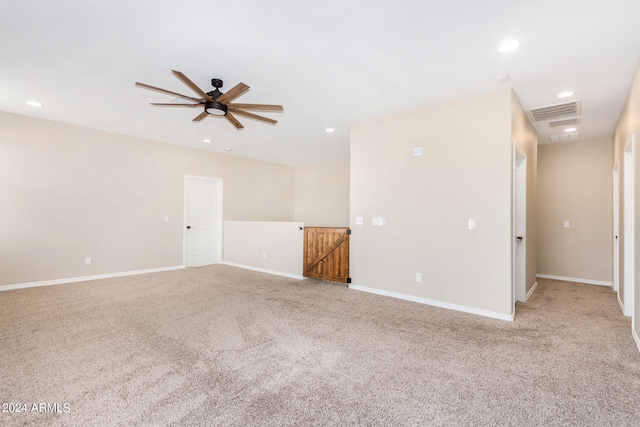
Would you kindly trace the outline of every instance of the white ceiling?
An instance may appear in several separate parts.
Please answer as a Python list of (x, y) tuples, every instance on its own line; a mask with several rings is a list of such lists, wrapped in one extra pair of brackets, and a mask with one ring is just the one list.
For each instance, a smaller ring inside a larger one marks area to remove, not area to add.
[[(623, 105), (640, 55), (640, 0), (511, 0), (389, 1), (367, 0), (327, 0), (312, 2), (293, 0), (178, 1), (158, 0), (3, 0), (0, 4), (0, 110), (213, 151), (257, 159), (292, 165), (322, 162), (349, 157), (350, 124), (512, 86), (525, 109), (559, 103), (557, 92), (571, 89), (577, 94), (568, 100), (582, 99), (582, 123), (577, 127), (583, 139), (610, 137)], [(283, 104), (285, 113), (264, 113), (280, 122), (274, 126), (239, 117), (246, 129), (238, 131), (224, 119), (208, 118), (197, 124), (190, 121), (200, 110), (148, 106), (148, 102), (172, 102), (172, 97), (134, 87), (136, 80), (191, 96), (192, 92), (170, 73), (172, 69), (181, 71), (206, 91), (212, 90), (210, 79), (216, 77), (224, 80), (223, 92), (242, 80), (252, 90), (234, 102)], [(499, 42), (509, 38), (520, 40), (521, 48), (507, 55), (496, 51)], [(550, 126), (537, 124), (540, 142), (548, 141)], [(510, 77), (503, 83), (495, 83), (493, 77), (504, 72)], [(44, 106), (38, 109), (24, 104), (28, 100), (39, 100)], [(325, 133), (327, 127), (336, 128), (333, 134)]]

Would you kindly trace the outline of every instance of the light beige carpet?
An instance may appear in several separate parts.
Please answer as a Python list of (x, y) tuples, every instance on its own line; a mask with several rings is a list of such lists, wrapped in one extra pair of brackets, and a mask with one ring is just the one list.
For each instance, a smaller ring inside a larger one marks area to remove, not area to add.
[[(622, 316), (611, 288), (543, 280), (527, 304), (518, 304), (516, 322), (500, 321), (350, 290), (341, 285), (312, 281), (299, 281), (222, 266), (212, 266), (162, 273), (46, 287), (0, 292), (0, 396), (3, 403), (26, 404), (28, 412), (0, 412), (0, 425), (85, 426), (127, 425), (295, 426), (352, 425), (381, 426), (474, 426), (478, 425), (543, 426), (640, 426), (640, 354), (630, 334), (630, 321)], [(45, 409), (61, 412), (32, 412), (33, 404), (50, 404)]]

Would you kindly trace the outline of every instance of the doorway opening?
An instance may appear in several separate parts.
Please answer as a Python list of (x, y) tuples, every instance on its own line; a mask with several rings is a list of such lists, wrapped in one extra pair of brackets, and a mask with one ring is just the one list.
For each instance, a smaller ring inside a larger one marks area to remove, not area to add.
[(624, 199), (624, 259), (623, 292), (624, 316), (632, 316), (633, 312), (634, 296), (634, 244), (635, 240), (634, 219), (634, 181), (635, 177), (634, 152), (634, 139), (632, 138), (624, 153), (624, 179), (623, 183)]
[(514, 149), (513, 192), (512, 214), (513, 232), (513, 260), (512, 264), (513, 276), (512, 280), (513, 284), (513, 306), (515, 315), (515, 305), (517, 301), (526, 302), (526, 208), (527, 168), (526, 155), (520, 150), (515, 142), (513, 144)]
[(620, 230), (619, 223), (620, 191), (619, 165), (617, 162), (613, 170), (613, 252), (612, 250), (613, 258), (613, 289), (617, 294), (618, 301), (623, 309), (623, 306), (621, 302), (619, 293), (620, 275), (620, 263), (619, 256), (620, 252), (619, 237)]

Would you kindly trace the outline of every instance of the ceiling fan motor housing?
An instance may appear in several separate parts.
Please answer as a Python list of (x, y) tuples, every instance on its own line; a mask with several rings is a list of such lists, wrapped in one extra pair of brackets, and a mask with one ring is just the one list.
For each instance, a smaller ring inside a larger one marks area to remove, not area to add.
[(205, 111), (211, 115), (218, 116), (225, 116), (228, 110), (227, 106), (221, 103), (217, 102), (217, 100), (222, 94), (219, 89), (223, 86), (223, 80), (214, 77), (211, 81), (212, 86), (215, 87), (215, 90), (207, 93), (215, 102), (205, 101)]
[[(213, 102), (207, 101), (205, 103), (205, 110), (208, 114), (216, 116), (224, 116), (226, 115), (228, 110), (227, 106), (223, 104), (216, 101)], [(218, 97), (214, 97), (215, 100)], [(218, 94), (220, 94), (219, 91)]]

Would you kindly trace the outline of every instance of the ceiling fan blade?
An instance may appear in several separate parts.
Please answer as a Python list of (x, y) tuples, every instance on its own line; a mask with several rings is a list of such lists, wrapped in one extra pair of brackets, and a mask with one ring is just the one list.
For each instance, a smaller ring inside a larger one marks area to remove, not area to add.
[(198, 115), (198, 116), (193, 119), (194, 122), (198, 122), (202, 120), (208, 116), (209, 114), (205, 111), (204, 111)]
[(246, 117), (252, 119), (275, 125), (278, 121), (265, 117), (261, 116), (245, 111), (230, 107), (229, 110), (238, 115)]
[(244, 127), (235, 117), (231, 112), (227, 112), (227, 113), (224, 117), (239, 130), (244, 128)]
[(234, 104), (229, 103), (227, 107), (233, 107), (238, 109), (256, 111), (264, 111), (283, 112), (283, 105), (259, 104), (240, 104), (232, 103)]
[(173, 95), (173, 96), (201, 103), (203, 101), (200, 99), (181, 94), (167, 90), (156, 87), (142, 83), (136, 81), (135, 86), (138, 87), (159, 92), (164, 94)]
[(201, 103), (186, 104), (170, 103), (150, 103), (150, 105), (155, 106), (161, 106), (180, 107), (201, 107), (204, 105)]
[(186, 85), (190, 88), (197, 94), (208, 101), (214, 102), (213, 98), (212, 98), (206, 93), (201, 89), (180, 71), (172, 70), (172, 73)]
[(241, 82), (217, 98), (217, 102), (221, 103), (226, 105), (227, 103), (232, 101), (248, 91), (251, 88), (245, 84)]

